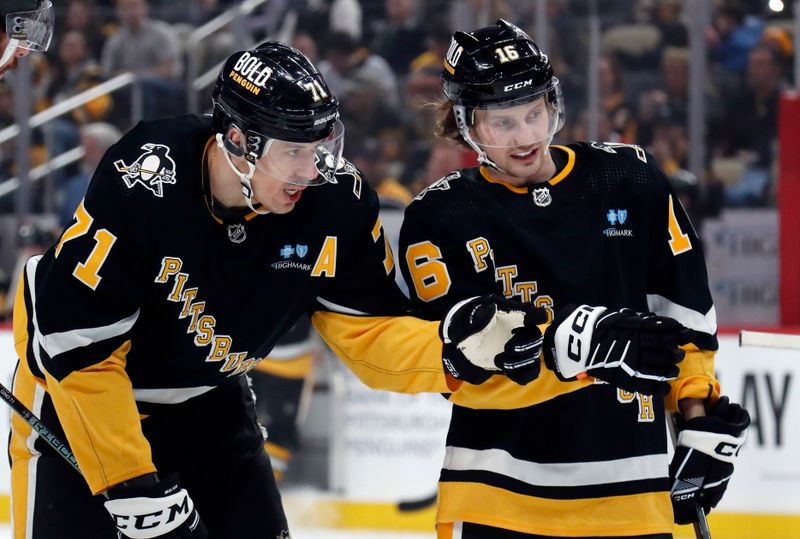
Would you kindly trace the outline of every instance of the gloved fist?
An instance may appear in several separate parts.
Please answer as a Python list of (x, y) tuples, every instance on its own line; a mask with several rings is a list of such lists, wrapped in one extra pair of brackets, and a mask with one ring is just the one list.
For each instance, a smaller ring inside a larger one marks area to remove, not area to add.
[(499, 295), (472, 297), (453, 306), (440, 325), (440, 336), (443, 342), (443, 362), (446, 369), (454, 378), (474, 384), (481, 384), (494, 374), (503, 374), (519, 384), (526, 384), (538, 376), (540, 368), (539, 358), (541, 351), (542, 336), (536, 326), (547, 321), (546, 310), (531, 305), (509, 300)]
[(746, 436), (746, 429), (750, 423), (749, 413), (738, 404), (730, 403), (728, 397), (721, 397), (714, 405), (707, 416), (697, 417), (684, 421), (678, 419), (680, 432), (669, 471), (671, 487), (670, 491), (675, 521), (678, 525), (697, 521), (694, 505), (700, 505), (706, 514), (719, 503), (726, 489), (734, 468), (733, 462), (738, 455)]
[(154, 474), (151, 481), (131, 481), (132, 485), (115, 486), (108, 491), (109, 500), (103, 503), (117, 525), (119, 539), (143, 539), (157, 538), (164, 539), (208, 539), (208, 533), (186, 490), (180, 487), (177, 476), (173, 475), (162, 481), (158, 481)]
[(678, 346), (693, 341), (695, 333), (671, 318), (657, 316), (652, 313), (637, 313), (629, 309), (610, 311), (604, 307), (579, 306), (569, 305), (560, 311), (545, 333), (544, 344), (544, 355), (546, 364), (561, 380), (568, 381), (590, 375), (624, 390), (650, 395), (666, 395), (670, 389), (667, 381), (675, 378), (679, 372), (677, 365), (684, 357), (684, 352)]

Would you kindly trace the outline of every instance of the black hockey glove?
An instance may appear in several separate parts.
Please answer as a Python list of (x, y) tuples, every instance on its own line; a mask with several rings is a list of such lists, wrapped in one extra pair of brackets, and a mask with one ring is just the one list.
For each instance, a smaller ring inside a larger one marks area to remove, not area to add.
[(157, 538), (162, 539), (208, 539), (208, 533), (186, 490), (180, 487), (177, 476), (173, 475), (159, 482), (153, 475), (151, 481), (149, 476), (131, 481), (132, 485), (115, 486), (108, 491), (109, 500), (103, 503), (111, 515), (118, 529), (118, 538), (143, 539)]
[(590, 375), (624, 390), (650, 395), (666, 395), (670, 388), (667, 381), (675, 378), (679, 371), (677, 365), (685, 356), (679, 345), (690, 343), (696, 334), (671, 318), (657, 316), (651, 313), (637, 313), (629, 309), (610, 311), (603, 307), (579, 306), (569, 305), (560, 311), (545, 333), (544, 342), (544, 355), (546, 364), (563, 382)]
[(453, 306), (440, 325), (440, 336), (443, 342), (443, 362), (446, 369), (454, 378), (473, 384), (481, 384), (494, 374), (503, 374), (519, 384), (525, 384), (536, 378), (540, 372), (541, 336), (536, 327), (536, 323), (545, 323), (548, 317), (545, 310), (532, 305), (509, 300), (499, 295), (472, 297)]
[(677, 417), (679, 432), (674, 455), (669, 470), (671, 486), (670, 490), (675, 522), (681, 524), (696, 522), (695, 504), (700, 505), (706, 514), (719, 503), (726, 489), (734, 468), (733, 462), (738, 455), (746, 436), (746, 429), (750, 423), (749, 413), (738, 404), (730, 403), (728, 397), (721, 397), (714, 405), (707, 416), (697, 417), (684, 421)]

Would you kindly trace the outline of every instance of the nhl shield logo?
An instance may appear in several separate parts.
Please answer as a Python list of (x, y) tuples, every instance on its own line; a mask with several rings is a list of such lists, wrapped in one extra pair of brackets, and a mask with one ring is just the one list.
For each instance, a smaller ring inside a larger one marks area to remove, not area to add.
[(534, 202), (537, 206), (544, 207), (548, 206), (552, 202), (552, 198), (549, 189), (546, 187), (534, 189), (532, 194)]
[(114, 161), (114, 166), (120, 172), (124, 173), (122, 177), (127, 187), (130, 188), (139, 183), (159, 197), (163, 197), (163, 184), (174, 184), (176, 180), (175, 175), (176, 164), (173, 159), (169, 156), (170, 148), (162, 144), (146, 143), (140, 148), (146, 151), (131, 164), (127, 166), (123, 160)]
[(246, 238), (246, 231), (244, 225), (240, 224), (232, 224), (234, 225), (229, 225), (227, 230), (229, 239), (234, 243), (242, 243)]

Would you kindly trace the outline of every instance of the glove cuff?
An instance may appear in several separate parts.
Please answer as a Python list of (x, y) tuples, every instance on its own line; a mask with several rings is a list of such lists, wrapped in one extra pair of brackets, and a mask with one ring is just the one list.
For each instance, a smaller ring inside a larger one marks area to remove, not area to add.
[(585, 372), (592, 348), (591, 344), (593, 334), (597, 321), (606, 311), (606, 307), (593, 307), (584, 304), (572, 310), (563, 317), (562, 313), (567, 309), (562, 310), (546, 332), (545, 343), (545, 353), (550, 355), (549, 364), (553, 366), (560, 378), (566, 380), (574, 379), (578, 374)]
[(452, 336), (450, 330), (455, 316), (459, 314), (460, 309), (466, 304), (480, 298), (480, 296), (473, 296), (457, 303), (447, 312), (445, 317), (440, 324), (439, 329), (440, 337), (444, 344), (450, 344), (454, 338), (458, 338), (458, 336)]
[[(178, 528), (191, 517), (198, 521), (199, 517), (194, 510), (194, 504), (187, 491), (181, 488), (176, 478), (160, 482), (150, 486), (122, 487), (116, 488), (108, 494), (115, 496), (103, 504), (114, 520), (116, 526), (124, 536), (133, 539), (148, 539), (162, 536)], [(192, 521), (190, 528), (198, 525)]]
[(715, 459), (729, 463), (733, 463), (739, 452), (746, 438), (746, 431), (744, 431), (738, 436), (695, 430), (684, 430), (678, 435), (677, 445), (693, 449), (709, 456)]

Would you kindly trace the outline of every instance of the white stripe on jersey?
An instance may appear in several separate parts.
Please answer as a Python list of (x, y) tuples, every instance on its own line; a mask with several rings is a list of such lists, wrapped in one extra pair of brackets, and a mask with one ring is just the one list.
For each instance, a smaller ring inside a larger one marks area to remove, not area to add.
[(317, 345), (313, 339), (309, 338), (295, 344), (283, 345), (277, 345), (268, 353), (268, 358), (272, 360), (287, 360), (296, 358), (296, 357), (312, 353), (316, 349)]
[(205, 393), (215, 388), (215, 386), (197, 386), (199, 387), (177, 388), (141, 389), (134, 389), (135, 400), (139, 402), (143, 402), (159, 404), (176, 404), (184, 402), (194, 397)]
[[(36, 282), (35, 277), (37, 267), (42, 255), (37, 255), (28, 260), (26, 268), (33, 313), (29, 313), (34, 329), (33, 340), (43, 348), (51, 358), (71, 350), (120, 335), (128, 331), (134, 324), (138, 318), (140, 312), (138, 309), (130, 316), (106, 326), (91, 328), (82, 328), (65, 332), (54, 333), (44, 336), (39, 329), (36, 311)], [(47, 372), (41, 361), (38, 346), (33, 346), (36, 361), (39, 368), (42, 372)]]
[(481, 471), (492, 472), (536, 486), (550, 487), (606, 484), (667, 477), (668, 473), (667, 453), (603, 461), (564, 463), (538, 463), (514, 458), (508, 452), (498, 449), (476, 450), (459, 447), (447, 446), (443, 469), (458, 471)]
[(316, 300), (325, 307), (331, 311), (343, 314), (358, 315), (366, 315), (367, 313), (336, 304), (326, 300), (321, 297), (317, 297)]
[(132, 315), (106, 326), (90, 328), (82, 328), (65, 332), (55, 333), (42, 336), (42, 345), (51, 358), (74, 349), (85, 346), (124, 334), (133, 326), (138, 318), (140, 311), (137, 309)]
[(680, 305), (658, 294), (647, 294), (648, 308), (658, 315), (673, 318), (689, 329), (695, 330), (713, 335), (717, 330), (717, 325), (716, 312), (713, 304), (708, 312), (704, 314)]

